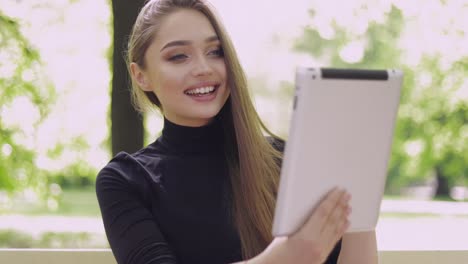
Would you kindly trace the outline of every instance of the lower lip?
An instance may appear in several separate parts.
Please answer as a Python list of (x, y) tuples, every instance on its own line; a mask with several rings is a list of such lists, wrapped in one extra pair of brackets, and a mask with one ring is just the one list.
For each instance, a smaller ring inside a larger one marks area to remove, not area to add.
[(215, 88), (214, 92), (206, 95), (199, 96), (195, 96), (187, 95), (188, 96), (192, 99), (199, 102), (207, 102), (211, 101), (215, 98), (219, 88), (219, 86)]

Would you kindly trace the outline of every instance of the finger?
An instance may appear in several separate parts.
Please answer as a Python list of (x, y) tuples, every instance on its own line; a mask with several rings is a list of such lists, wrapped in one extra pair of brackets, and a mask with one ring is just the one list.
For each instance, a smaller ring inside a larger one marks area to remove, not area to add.
[(348, 217), (349, 215), (350, 209), (349, 205), (345, 205), (340, 204), (333, 212), (328, 219), (322, 230), (321, 229), (320, 239), (324, 241), (328, 241), (334, 245), (338, 239), (343, 235), (346, 230), (346, 226), (349, 221)]
[[(335, 243), (332, 244), (335, 244), (341, 238), (342, 238), (344, 234), (345, 234), (348, 229), (350, 225), (350, 222), (348, 217), (344, 218), (346, 219), (345, 221), (341, 222), (340, 226), (338, 228), (337, 233), (336, 231), (337, 237), (335, 239)], [(346, 214), (349, 216), (349, 213)]]
[(343, 194), (344, 191), (340, 189), (335, 187), (323, 198), (306, 223), (301, 228), (300, 232), (304, 232), (309, 235), (316, 236), (320, 235), (320, 233), (330, 214), (335, 207), (340, 198)]
[(344, 194), (344, 190), (339, 188), (335, 188), (327, 194), (323, 200), (319, 203), (318, 207), (314, 211), (310, 219), (314, 222), (314, 226), (318, 226), (321, 230), (328, 219), (335, 209), (341, 198)]
[(345, 230), (344, 226), (345, 226), (348, 221), (348, 217), (350, 212), (350, 208), (349, 203), (351, 197), (349, 193), (345, 192), (340, 198), (340, 200), (336, 203), (335, 207), (329, 216), (321, 231), (320, 238), (325, 241), (329, 241), (333, 244), (335, 244), (337, 239), (339, 239), (343, 234)]
[[(344, 190), (339, 199), (335, 204), (335, 206), (329, 215), (328, 220), (327, 218), (327, 223), (331, 223), (335, 222), (344, 215), (346, 214), (347, 209), (350, 205), (349, 202), (351, 198), (350, 194)], [(325, 224), (324, 227), (326, 226)]]
[(336, 229), (335, 232), (330, 234), (331, 237), (329, 238), (327, 248), (331, 250), (335, 247), (336, 243), (341, 239), (350, 225), (350, 222), (346, 217), (345, 220), (340, 223)]
[(344, 234), (346, 232), (350, 225), (350, 221), (349, 218), (352, 211), (352, 210), (351, 206), (348, 206), (346, 212), (346, 218), (347, 220), (342, 227), (342, 233)]

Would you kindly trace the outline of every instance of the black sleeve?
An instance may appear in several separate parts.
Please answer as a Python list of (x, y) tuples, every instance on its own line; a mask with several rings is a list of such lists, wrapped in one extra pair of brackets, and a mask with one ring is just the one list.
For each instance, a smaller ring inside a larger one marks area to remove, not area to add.
[(107, 237), (114, 256), (119, 264), (156, 264), (163, 263), (167, 264), (176, 263), (176, 259), (163, 237), (153, 216), (150, 211), (144, 205), (138, 190), (125, 174), (128, 173), (122, 165), (111, 161), (98, 175), (96, 182), (96, 192)]
[(284, 150), (286, 142), (282, 139), (278, 137), (268, 136), (266, 138), (269, 143), (278, 151), (282, 153), (284, 152)]
[[(285, 142), (283, 139), (275, 137), (269, 136), (265, 138), (267, 139), (267, 140), (273, 147), (273, 148), (280, 152), (282, 154), (284, 153), (285, 143)], [(278, 160), (277, 159), (278, 166), (281, 167), (282, 163), (282, 158)]]
[(342, 239), (340, 239), (328, 257), (325, 263), (326, 264), (337, 264), (338, 262), (339, 255), (341, 250), (341, 247)]

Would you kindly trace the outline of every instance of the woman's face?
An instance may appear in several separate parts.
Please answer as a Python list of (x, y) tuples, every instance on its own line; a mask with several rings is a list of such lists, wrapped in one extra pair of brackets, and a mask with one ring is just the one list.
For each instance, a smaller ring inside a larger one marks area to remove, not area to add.
[(200, 12), (188, 9), (181, 9), (170, 14), (164, 18), (156, 35), (145, 55), (145, 70), (134, 63), (131, 64), (132, 75), (143, 90), (154, 92), (160, 101), (162, 106), (164, 116), (173, 123), (186, 126), (202, 126), (208, 124), (218, 113), (225, 103), (229, 95), (229, 91), (226, 85), (226, 68), (221, 44), (213, 27), (207, 18)]

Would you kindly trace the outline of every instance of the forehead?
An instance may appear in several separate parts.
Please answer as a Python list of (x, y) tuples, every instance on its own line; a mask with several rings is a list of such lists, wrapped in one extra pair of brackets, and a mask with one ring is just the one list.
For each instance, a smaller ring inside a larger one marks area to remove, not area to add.
[(216, 32), (207, 17), (202, 13), (198, 11), (189, 9), (181, 9), (171, 13), (163, 19), (155, 40), (157, 46), (162, 46), (168, 42), (178, 40), (187, 40), (195, 42), (199, 41), (203, 41), (208, 37), (215, 36)]

